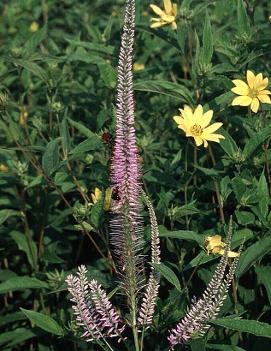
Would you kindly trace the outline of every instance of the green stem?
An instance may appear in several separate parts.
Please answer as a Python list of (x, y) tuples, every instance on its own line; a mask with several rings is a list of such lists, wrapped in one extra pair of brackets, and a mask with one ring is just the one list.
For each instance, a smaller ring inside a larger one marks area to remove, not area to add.
[(135, 323), (132, 328), (133, 332), (134, 342), (135, 347), (135, 351), (140, 351), (139, 345), (138, 332), (136, 325)]
[(145, 328), (143, 327), (141, 336), (141, 340), (140, 351), (143, 351), (143, 346), (144, 336)]

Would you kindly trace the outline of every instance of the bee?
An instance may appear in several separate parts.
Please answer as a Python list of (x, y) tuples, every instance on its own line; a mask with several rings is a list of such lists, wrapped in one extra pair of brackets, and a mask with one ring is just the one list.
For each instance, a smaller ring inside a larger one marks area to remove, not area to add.
[(113, 144), (113, 140), (112, 135), (108, 132), (104, 132), (101, 136), (102, 139), (104, 143), (108, 144), (110, 146), (114, 145)]
[(112, 200), (116, 201), (120, 201), (121, 199), (119, 195), (119, 190), (118, 186), (117, 186), (113, 188), (111, 198), (112, 196)]

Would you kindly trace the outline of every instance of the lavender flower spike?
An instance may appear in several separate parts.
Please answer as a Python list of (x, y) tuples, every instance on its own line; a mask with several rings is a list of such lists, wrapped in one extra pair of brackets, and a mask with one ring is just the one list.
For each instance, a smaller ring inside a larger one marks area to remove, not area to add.
[[(160, 284), (160, 275), (152, 266), (150, 275), (143, 298), (142, 304), (139, 312), (138, 323), (143, 329), (147, 327), (152, 323), (156, 301)], [(147, 195), (143, 192), (143, 196), (149, 212), (151, 227), (151, 263), (158, 264), (160, 263), (160, 243), (158, 226), (155, 213), (151, 202)]]
[(118, 195), (118, 200), (116, 205), (110, 208), (115, 215), (111, 221), (111, 239), (118, 261), (119, 272), (123, 285), (123, 289), (128, 297), (128, 303), (131, 313), (134, 326), (136, 321), (138, 298), (137, 299), (138, 291), (143, 287), (142, 266), (142, 231), (141, 204), (140, 200), (141, 190), (140, 172), (138, 158), (138, 150), (136, 146), (134, 112), (133, 79), (133, 53), (135, 18), (135, 0), (126, 0), (126, 7), (119, 59), (118, 70), (117, 102), (116, 123), (116, 135), (111, 168), (111, 182), (113, 190), (117, 191)]
[(87, 270), (85, 266), (82, 266), (78, 268), (77, 276), (69, 275), (66, 280), (68, 285), (68, 289), (72, 296), (71, 302), (74, 302), (73, 308), (76, 318), (76, 322), (78, 326), (83, 328), (83, 332), (82, 337), (86, 338), (86, 341), (98, 341), (101, 339), (116, 337), (122, 339), (121, 334), (124, 328), (124, 327), (120, 325), (120, 318), (117, 312), (115, 311), (106, 294), (101, 288), (97, 281), (93, 280), (89, 282), (86, 276)]
[(204, 335), (210, 327), (208, 320), (213, 319), (217, 316), (223, 303), (227, 296), (227, 293), (235, 272), (239, 258), (237, 256), (230, 265), (229, 271), (226, 275), (225, 273), (228, 262), (228, 253), (230, 249), (230, 245), (232, 233), (232, 221), (230, 221), (226, 244), (225, 251), (216, 269), (212, 278), (202, 296), (199, 300), (194, 302), (185, 316), (176, 327), (177, 328), (171, 330), (168, 338), (172, 351), (176, 345), (184, 343), (195, 337), (199, 337)]

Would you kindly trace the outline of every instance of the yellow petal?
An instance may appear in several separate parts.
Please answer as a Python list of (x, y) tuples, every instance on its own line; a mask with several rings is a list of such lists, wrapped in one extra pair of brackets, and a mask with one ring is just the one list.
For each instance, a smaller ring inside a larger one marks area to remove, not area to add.
[(179, 109), (181, 113), (181, 114), (184, 119), (186, 123), (188, 128), (190, 128), (194, 123), (194, 117), (192, 109), (187, 105), (186, 106), (185, 104), (184, 109)]
[(256, 89), (261, 91), (261, 90), (265, 89), (268, 85), (268, 79), (267, 77), (261, 80), (261, 81), (257, 83), (257, 86), (255, 86)]
[(253, 98), (252, 102), (250, 107), (253, 112), (256, 113), (257, 113), (257, 112), (259, 108), (259, 104), (260, 106), (258, 98)]
[(246, 84), (246, 87), (240, 86), (235, 87), (230, 90), (236, 94), (240, 95), (244, 95), (245, 96), (249, 94), (249, 88)]
[(173, 30), (177, 30), (177, 25), (175, 21), (173, 22), (172, 22), (171, 26)]
[(243, 81), (239, 79), (235, 79), (237, 80), (232, 80), (232, 81), (236, 86), (237, 87), (241, 87), (245, 88), (247, 87), (248, 89), (248, 85)]
[(202, 134), (205, 138), (205, 135), (210, 134), (214, 132), (218, 129), (224, 124), (220, 122), (216, 122), (214, 123), (208, 127), (203, 130), (203, 134)]
[(180, 116), (173, 116), (174, 121), (178, 124), (182, 124), (184, 122), (184, 118)]
[(258, 95), (271, 95), (271, 91), (267, 90), (262, 90), (258, 92)]
[(249, 70), (247, 70), (247, 81), (250, 88), (253, 88), (254, 86), (255, 76), (253, 72)]
[(173, 3), (175, 4), (173, 4), (172, 13), (175, 18), (177, 15), (177, 4)]
[(172, 10), (172, 4), (170, 0), (165, 0), (163, 1), (164, 5), (165, 11), (167, 14), (171, 14)]
[(196, 145), (199, 146), (203, 144), (203, 142), (202, 138), (197, 136), (193, 136), (195, 141)]
[(257, 89), (258, 89), (258, 87), (262, 84), (263, 80), (263, 76), (262, 73), (260, 73), (256, 75), (254, 82), (254, 88)]
[(168, 24), (163, 21), (162, 21), (158, 20), (160, 21), (155, 22), (150, 25), (151, 28), (157, 28), (165, 25)]
[(220, 143), (220, 139), (222, 139), (222, 140), (226, 138), (224, 136), (219, 134), (214, 133), (212, 134), (206, 134), (208, 135), (203, 134), (202, 137), (209, 141), (211, 141), (215, 142)]
[(234, 258), (240, 256), (240, 253), (232, 251), (229, 251), (228, 253), (228, 257)]
[(207, 127), (209, 124), (213, 116), (213, 110), (210, 110), (203, 114), (203, 115), (200, 121), (200, 126), (203, 128)]
[(252, 98), (248, 96), (239, 96), (235, 98), (232, 102), (232, 106), (237, 106), (235, 105), (244, 106), (249, 106), (252, 102)]
[(266, 103), (271, 104), (271, 101), (269, 96), (268, 95), (260, 94), (262, 95), (258, 95), (258, 98), (261, 103)]
[(223, 255), (224, 253), (224, 248), (223, 250), (221, 246), (219, 246), (212, 249), (212, 251), (213, 254), (219, 254)]
[(219, 235), (213, 235), (215, 236), (210, 236), (206, 237), (206, 242), (208, 242), (211, 247), (212, 249), (212, 247), (221, 245), (222, 241), (222, 237)]
[(194, 112), (194, 119), (195, 123), (200, 123), (200, 119), (202, 118), (203, 114), (203, 108), (201, 104), (199, 104), (196, 108)]
[(165, 13), (164, 12), (164, 11), (157, 6), (152, 4), (150, 6), (151, 8), (154, 12), (155, 13), (160, 16)]
[(161, 20), (162, 20), (168, 23), (172, 23), (175, 19), (174, 16), (169, 15), (165, 14), (162, 14), (161, 16)]

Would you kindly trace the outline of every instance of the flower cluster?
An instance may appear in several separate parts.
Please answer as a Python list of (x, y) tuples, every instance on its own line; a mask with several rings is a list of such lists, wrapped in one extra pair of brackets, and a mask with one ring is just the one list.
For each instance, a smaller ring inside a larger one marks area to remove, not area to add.
[(82, 337), (86, 338), (86, 341), (90, 341), (114, 337), (121, 339), (121, 334), (124, 328), (120, 323), (120, 318), (117, 312), (115, 311), (106, 294), (95, 280), (89, 282), (86, 276), (87, 270), (85, 266), (80, 266), (78, 269), (77, 275), (69, 275), (66, 280), (70, 294), (72, 295), (71, 301), (74, 303), (73, 308), (77, 325), (83, 328), (83, 332)]
[[(232, 234), (232, 222), (230, 224), (223, 255), (210, 281), (201, 298), (192, 302), (192, 304), (188, 312), (176, 327), (177, 328), (171, 330), (168, 338), (172, 351), (176, 345), (184, 343), (195, 337), (199, 337), (204, 335), (210, 327), (208, 321), (215, 318), (218, 314), (223, 303), (227, 296), (227, 293), (235, 272), (239, 258), (239, 253), (231, 264), (228, 259), (230, 249), (230, 245)], [(229, 263), (229, 269), (226, 274), (226, 269)]]

